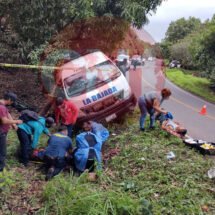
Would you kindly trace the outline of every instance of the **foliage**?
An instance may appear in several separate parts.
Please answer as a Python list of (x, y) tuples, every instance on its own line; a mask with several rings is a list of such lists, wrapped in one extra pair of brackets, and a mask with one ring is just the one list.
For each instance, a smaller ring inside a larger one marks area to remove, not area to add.
[(170, 57), (170, 47), (172, 43), (166, 41), (162, 41), (159, 45), (160, 46), (161, 54), (164, 59), (169, 59)]
[(205, 73), (203, 73), (204, 76), (212, 80), (212, 81), (215, 85), (215, 58), (214, 60), (215, 52), (215, 22), (211, 21), (211, 23), (206, 24), (204, 28), (204, 31), (201, 31), (193, 41), (191, 45), (191, 52), (195, 61), (198, 65)]
[[(5, 200), (1, 203), (4, 210), (4, 214), (18, 214), (18, 209), (22, 210), (22, 214), (93, 214), (130, 214), (134, 215), (139, 214), (202, 214), (206, 213), (210, 215), (215, 214), (214, 201), (214, 182), (207, 177), (207, 170), (214, 166), (214, 160), (204, 157), (197, 152), (185, 146), (180, 139), (175, 138), (158, 128), (152, 131), (140, 132), (138, 123), (139, 111), (135, 111), (134, 115), (127, 116), (124, 124), (109, 124), (109, 131), (117, 135), (112, 135), (106, 144), (104, 153), (107, 153), (113, 149), (119, 149), (119, 154), (108, 160), (106, 168), (95, 183), (88, 182), (86, 172), (80, 177), (73, 176), (67, 172), (63, 173), (47, 183), (44, 182), (44, 176), (34, 168), (32, 166), (27, 169), (19, 168), (13, 156), (9, 156), (10, 172), (16, 173), (16, 186), (12, 187), (10, 192), (3, 192), (1, 196)], [(174, 160), (168, 161), (166, 156), (169, 151), (174, 151), (176, 157)], [(15, 145), (16, 141), (13, 132), (9, 132), (9, 142)], [(9, 155), (11, 155), (11, 148), (9, 148)], [(29, 211), (29, 207), (34, 210)], [(8, 209), (5, 211), (6, 204)], [(23, 204), (27, 202), (27, 206)]]
[(187, 20), (184, 18), (179, 19), (173, 22), (171, 22), (167, 30), (165, 40), (172, 43), (175, 43), (184, 38), (188, 35), (195, 30), (199, 29), (201, 23), (200, 19), (198, 19), (194, 17), (189, 17), (189, 19)]
[(103, 190), (97, 186), (86, 182), (87, 172), (78, 179), (72, 176), (68, 177), (64, 177), (60, 176), (51, 181), (46, 187), (44, 193), (44, 199), (46, 203), (46, 207), (45, 210), (52, 212), (56, 214), (74, 215), (78, 214), (101, 215), (123, 215), (142, 214), (149, 215), (151, 214), (150, 209), (151, 209), (146, 200), (142, 199), (141, 201), (133, 199), (132, 196), (127, 193), (115, 190)]
[(215, 102), (215, 94), (210, 88), (210, 82), (208, 79), (194, 76), (196, 73), (195, 71), (191, 71), (192, 74), (187, 74), (187, 70), (186, 73), (185, 73), (179, 69), (168, 69), (166, 72), (167, 77), (173, 82), (177, 85), (184, 89), (201, 97), (209, 101), (214, 102)]
[(179, 60), (181, 63), (183, 68), (196, 70), (195, 69), (201, 70), (200, 75), (207, 78), (211, 80), (213, 88), (215, 87), (215, 59), (214, 61), (215, 49), (215, 15), (214, 15), (211, 20), (207, 20), (203, 23), (200, 22), (200, 20), (193, 17), (191, 17), (187, 20), (183, 18), (171, 23), (166, 33), (166, 37), (165, 38), (160, 45), (162, 53), (166, 58)]
[(188, 39), (185, 40), (185, 39), (173, 44), (170, 48), (170, 55), (171, 59), (175, 59), (179, 60), (183, 68), (190, 69), (196, 68), (195, 67), (192, 56), (189, 49), (190, 43), (191, 41)]
[[(9, 14), (9, 23), (11, 24), (12, 28), (19, 36), (20, 41), (19, 42), (25, 57), (29, 54), (29, 52), (43, 44), (51, 39), (70, 23), (80, 22), (82, 20), (86, 20), (92, 17), (100, 17), (102, 16), (119, 18), (126, 21), (131, 24), (140, 28), (143, 24), (147, 22), (147, 15), (150, 11), (154, 11), (163, 0), (147, 0), (143, 1), (137, 0), (133, 1), (127, 0), (122, 0), (118, 1), (112, 0), (81, 0), (77, 1), (71, 0), (40, 0), (36, 1), (24, 0), (0, 0), (0, 14)], [(84, 25), (85, 22), (81, 23)]]

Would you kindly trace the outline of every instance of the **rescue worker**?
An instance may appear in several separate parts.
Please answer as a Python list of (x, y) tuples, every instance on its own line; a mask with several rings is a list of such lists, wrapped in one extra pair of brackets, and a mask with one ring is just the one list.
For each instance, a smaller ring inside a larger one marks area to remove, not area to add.
[[(50, 117), (46, 118), (46, 119), (43, 117), (39, 117), (38, 121), (33, 120), (26, 122), (21, 123), (23, 124), (18, 125), (17, 135), (20, 143), (20, 161), (23, 165), (27, 167), (28, 166), (29, 158), (34, 148), (35, 149), (37, 147), (39, 139), (42, 134), (43, 133), (49, 136), (50, 136), (50, 133), (48, 129), (49, 128), (54, 124), (54, 119)], [(33, 140), (32, 138), (33, 136)]]
[(46, 176), (46, 180), (50, 179), (61, 172), (66, 166), (66, 159), (69, 155), (72, 150), (72, 142), (68, 135), (67, 127), (65, 126), (60, 126), (58, 130), (58, 133), (53, 134), (49, 139), (48, 141), (48, 145), (43, 153), (44, 153), (44, 160), (45, 164), (48, 169), (48, 171)]
[(4, 167), (5, 167), (6, 151), (6, 142), (7, 134), (11, 125), (15, 130), (16, 128), (16, 124), (21, 124), (22, 122), (22, 120), (13, 120), (6, 106), (10, 106), (10, 105), (14, 104), (17, 99), (17, 95), (11, 92), (4, 94), (4, 98), (0, 100), (0, 172), (3, 171)]
[(163, 109), (160, 107), (164, 100), (168, 100), (171, 95), (171, 91), (169, 89), (165, 88), (160, 91), (162, 92), (154, 92), (156, 91), (149, 92), (145, 94), (139, 98), (138, 103), (140, 110), (141, 114), (139, 124), (140, 122), (140, 129), (141, 131), (145, 131), (145, 120), (148, 112), (150, 116), (150, 124), (149, 128), (152, 129), (156, 128), (155, 127), (155, 112), (160, 113), (167, 114), (167, 111)]
[(71, 139), (72, 137), (72, 133), (73, 127), (76, 122), (78, 115), (79, 110), (78, 109), (75, 104), (74, 104), (70, 101), (65, 100), (61, 97), (58, 97), (56, 101), (56, 108), (55, 113), (56, 125), (57, 123), (58, 125), (61, 118), (61, 123), (67, 127), (68, 131), (68, 135)]

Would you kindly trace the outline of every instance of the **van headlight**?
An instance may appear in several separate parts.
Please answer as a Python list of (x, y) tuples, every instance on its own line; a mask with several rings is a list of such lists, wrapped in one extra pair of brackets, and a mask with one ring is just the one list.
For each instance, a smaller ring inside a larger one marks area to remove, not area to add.
[(126, 89), (128, 90), (124, 90), (124, 99), (126, 99), (130, 97), (130, 89)]

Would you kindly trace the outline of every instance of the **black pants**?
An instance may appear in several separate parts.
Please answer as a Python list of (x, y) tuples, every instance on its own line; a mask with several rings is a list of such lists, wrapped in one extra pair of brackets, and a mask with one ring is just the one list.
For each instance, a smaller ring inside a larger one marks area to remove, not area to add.
[(0, 133), (0, 171), (4, 171), (3, 170), (5, 166), (6, 152), (6, 141), (7, 133)]
[(89, 171), (89, 172), (93, 172), (95, 167), (95, 163), (94, 159), (88, 159), (86, 165), (86, 169), (90, 170)]
[(45, 164), (47, 169), (52, 168), (54, 168), (54, 170), (51, 177), (53, 177), (57, 175), (65, 168), (67, 163), (66, 162), (65, 158), (52, 158), (48, 156), (45, 156), (44, 159)]
[(19, 154), (20, 158), (20, 162), (24, 164), (25, 165), (27, 165), (29, 161), (29, 156), (30, 156), (32, 151), (31, 144), (31, 135), (29, 135), (23, 130), (19, 128), (17, 131), (18, 138), (20, 142), (20, 156)]

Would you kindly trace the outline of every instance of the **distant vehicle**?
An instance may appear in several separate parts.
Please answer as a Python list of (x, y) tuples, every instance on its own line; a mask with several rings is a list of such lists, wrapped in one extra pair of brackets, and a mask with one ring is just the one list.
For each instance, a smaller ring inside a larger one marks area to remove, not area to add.
[(129, 55), (123, 54), (119, 54), (116, 59), (116, 64), (120, 64), (123, 63), (124, 59), (127, 59), (127, 62), (130, 63), (130, 59)]
[(145, 65), (144, 64), (145, 62), (144, 61), (140, 55), (134, 55), (133, 57), (132, 55), (131, 62), (132, 67), (133, 65), (134, 70), (135, 70), (137, 66)]
[(127, 71), (131, 68), (130, 67), (131, 64), (129, 55), (123, 54), (119, 54), (116, 59), (115, 61), (116, 65), (120, 70), (123, 74), (125, 76)]
[(176, 60), (174, 60), (170, 62), (169, 67), (170, 68), (180, 68), (181, 66), (180, 62)]
[(148, 61), (153, 61), (155, 59), (152, 57), (148, 57)]

